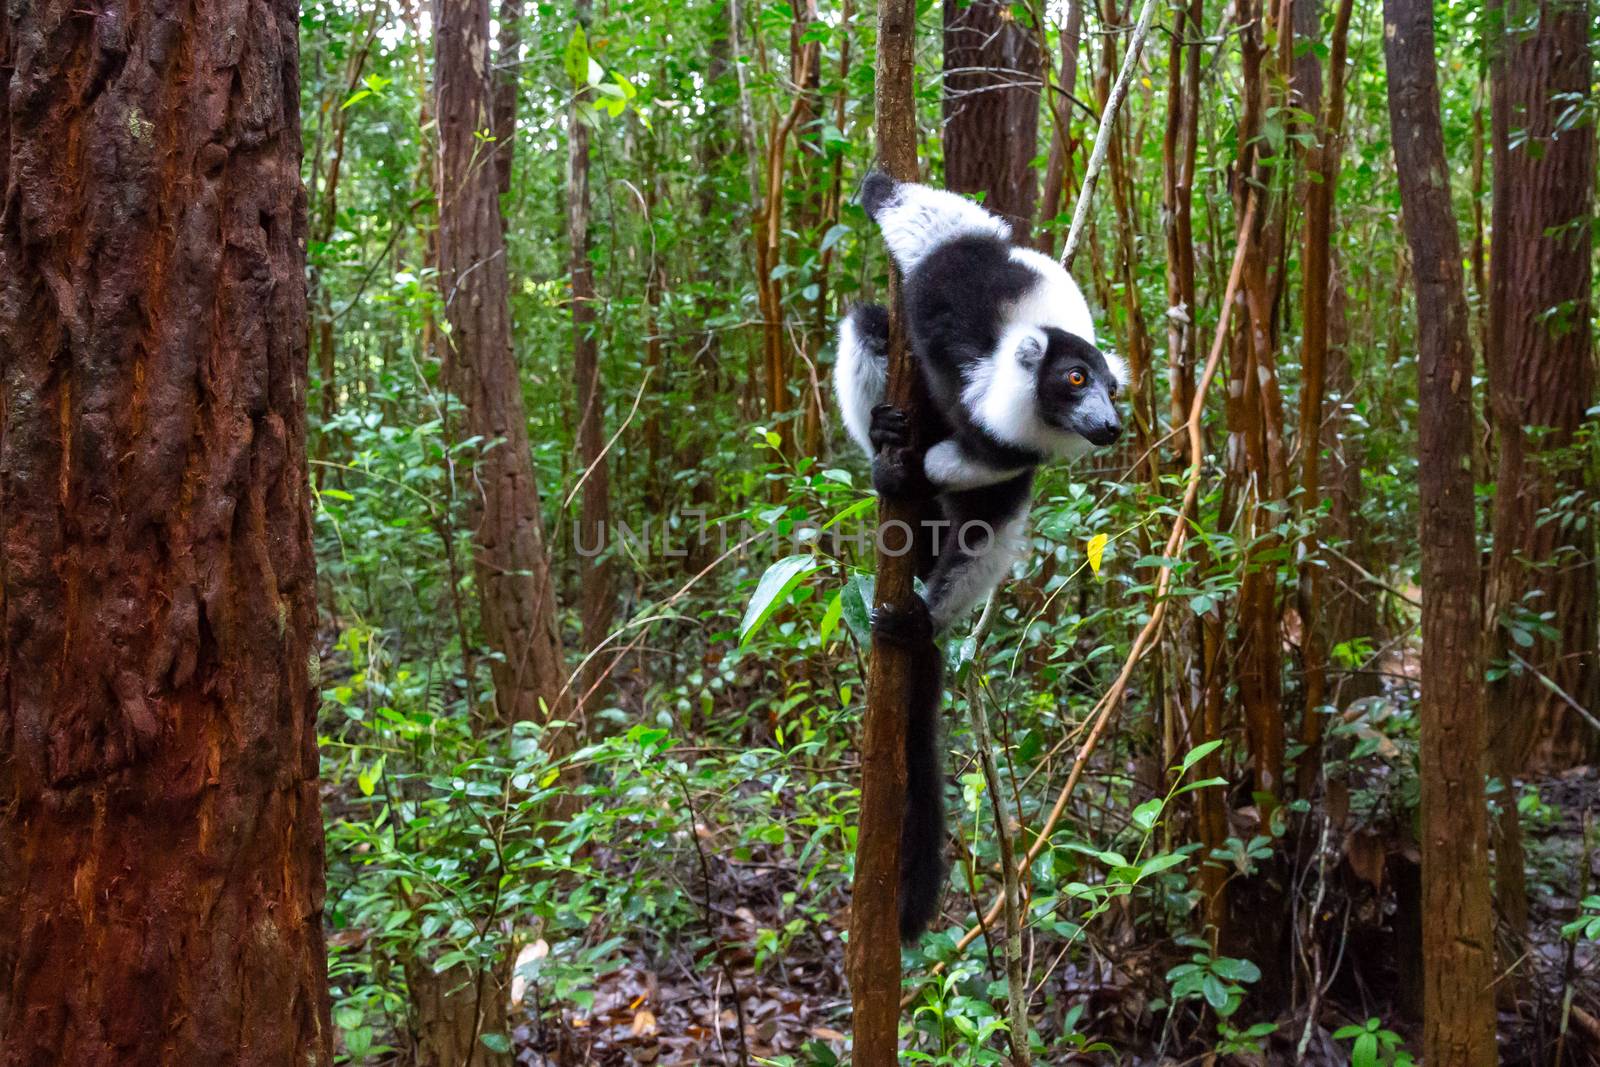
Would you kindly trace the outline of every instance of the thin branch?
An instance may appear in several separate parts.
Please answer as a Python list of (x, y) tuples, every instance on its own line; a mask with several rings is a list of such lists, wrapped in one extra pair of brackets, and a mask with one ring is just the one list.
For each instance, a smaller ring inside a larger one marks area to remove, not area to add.
[(1104, 164), (1111, 141), (1113, 127), (1149, 33), (1157, 0), (1145, 0), (1138, 24), (1129, 43), (1128, 50), (1102, 115), (1091, 157), (1086, 170), (1072, 222), (1061, 258), (1062, 267), (1070, 269), (1081, 241), (1097, 179)]

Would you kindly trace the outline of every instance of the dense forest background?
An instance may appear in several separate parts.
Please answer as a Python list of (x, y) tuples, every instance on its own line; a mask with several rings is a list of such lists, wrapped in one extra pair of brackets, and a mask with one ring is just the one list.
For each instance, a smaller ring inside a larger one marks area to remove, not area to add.
[[(852, 301), (889, 299), (889, 261), (853, 193), (879, 155), (874, 63), (889, 27), (857, 0), (308, 1), (87, 7), (46, 1), (9, 8), (0, 38), (0, 187), (0, 613), (6, 620), (0, 840), (0, 1063), (336, 1062), (444, 1065), (849, 1063), (853, 1032), (846, 952), (860, 810), (860, 729), (870, 649), (875, 498), (830, 397), (835, 324)], [(1600, 1063), (1600, 708), (1595, 260), (1598, 13), (1574, 0), (1344, 0), (1075, 0), (1065, 3), (915, 3), (910, 107), (921, 179), (975, 196), (1042, 252), (1060, 254), (1094, 155), (1104, 154), (1073, 263), (1105, 346), (1132, 367), (1121, 444), (1041, 476), (1027, 554), (974, 634), (949, 639), (945, 732), (953, 873), (940, 923), (904, 955), (901, 1063), (1129, 1063)], [(1096, 144), (1113, 83), (1137, 40), (1127, 99)]]

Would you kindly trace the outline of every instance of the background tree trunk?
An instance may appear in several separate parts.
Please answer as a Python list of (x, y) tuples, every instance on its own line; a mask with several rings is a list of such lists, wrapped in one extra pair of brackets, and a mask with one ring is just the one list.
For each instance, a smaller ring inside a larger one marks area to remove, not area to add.
[(301, 184), (297, 5), (276, 1), (201, 8), (181, 20), (156, 7), (110, 3), (86, 14), (67, 2), (12, 6), (0, 24), (0, 62), (9, 83), (0, 103), (0, 619), (0, 1065), (327, 1064), (332, 1060), (322, 925), (323, 867), (315, 725), (319, 666), (305, 445), (307, 395), (306, 202)]
[[(1055, 92), (1045, 98), (1052, 120), (1051, 140), (1039, 209), (1039, 249), (1054, 248), (1055, 220), (1066, 211), (1064, 196), (1070, 190), (1069, 174), (1078, 139), (1072, 137), (1070, 128), (1073, 105)], [(1083, 0), (1066, 0), (1064, 19), (1059, 32), (1059, 66), (1056, 71), (1057, 85), (1068, 93), (1075, 93), (1084, 15)]]
[[(583, 113), (589, 95), (583, 86), (576, 86), (568, 121), (567, 229), (570, 255), (573, 369), (578, 417), (576, 434), (583, 479), (577, 542), (587, 550), (606, 544), (610, 521), (610, 487), (603, 428), (604, 400), (599, 364), (594, 273), (589, 257), (590, 178), (590, 130)], [(600, 645), (609, 633), (615, 609), (615, 579), (609, 558), (605, 554), (579, 559), (582, 576), (580, 601), (581, 645), (586, 655)], [(589, 661), (577, 684), (580, 715), (599, 699), (601, 686), (608, 671), (609, 657), (599, 656)], [(591, 5), (581, 0), (574, 6), (578, 24), (587, 24)]]
[[(1306, 203), (1302, 263), (1302, 384), (1297, 441), (1301, 463), (1299, 508), (1309, 512), (1321, 506), (1324, 398), (1328, 378), (1329, 314), (1335, 283), (1332, 271), (1333, 216), (1342, 148), (1345, 60), (1353, 0), (1338, 0), (1332, 34), (1328, 102), (1323, 113), (1321, 68), (1313, 50), (1295, 60), (1294, 87), (1301, 108), (1318, 119), (1313, 130), (1317, 143), (1308, 153), (1304, 195)], [(1321, 745), (1327, 689), (1328, 650), (1321, 595), (1324, 562), (1319, 546), (1321, 522), (1312, 523), (1299, 572), (1299, 603), (1302, 632), (1301, 650), (1304, 685), (1300, 739), (1305, 747), (1298, 759), (1295, 786), (1299, 796), (1310, 797), (1321, 768)], [(1294, 13), (1298, 32), (1311, 42), (1320, 34), (1320, 5), (1302, 0)]]
[(1017, 22), (1012, 5), (994, 0), (944, 0), (944, 82), (943, 101), (946, 187), (961, 193), (985, 193), (984, 206), (1010, 221), (1015, 237), (1026, 242), (1037, 199), (1037, 181), (1032, 163), (1038, 152), (1038, 119), (1044, 59), (1033, 29)]
[(492, 85), (488, 49), (489, 11), (487, 0), (437, 0), (435, 7), (435, 107), (439, 136), (439, 261), (441, 289), (451, 330), (448, 381), (466, 407), (466, 435), (480, 437), (486, 446), (471, 480), (470, 516), (475, 538), (475, 567), (485, 640), (498, 656), (492, 667), (498, 712), (503, 721), (568, 717), (563, 665), (539, 499), (529, 448), (521, 384), (511, 345), (507, 269), (498, 195), (497, 153), (484, 151), (477, 134), (492, 127)]
[[(1487, 618), (1495, 660), (1517, 653), (1584, 707), (1595, 708), (1600, 691), (1597, 667), (1595, 530), (1545, 513), (1570, 493), (1594, 492), (1593, 465), (1561, 451), (1569, 449), (1596, 396), (1592, 346), (1593, 298), (1591, 273), (1596, 136), (1589, 121), (1556, 132), (1563, 116), (1591, 86), (1590, 5), (1582, 0), (1507, 0), (1500, 8), (1505, 23), (1493, 55), (1494, 218), (1488, 363), (1492, 413), (1499, 449)], [(1529, 765), (1565, 767), (1596, 753), (1596, 734), (1530, 670), (1509, 672), (1493, 686), (1493, 744), (1499, 765), (1512, 774)], [(1521, 612), (1551, 615), (1559, 640), (1538, 639), (1526, 650), (1513, 640), (1496, 616)]]
[(1496, 1063), (1493, 956), (1484, 781), (1483, 667), (1473, 478), (1471, 386), (1473, 359), (1459, 239), (1452, 210), (1443, 143), (1431, 0), (1385, 0), (1385, 50), (1388, 66), (1388, 94), (1406, 237), (1412, 253), (1418, 316), (1421, 541), (1422, 571), (1421, 760), (1422, 931), (1424, 966), (1424, 1061), (1469, 1067)]

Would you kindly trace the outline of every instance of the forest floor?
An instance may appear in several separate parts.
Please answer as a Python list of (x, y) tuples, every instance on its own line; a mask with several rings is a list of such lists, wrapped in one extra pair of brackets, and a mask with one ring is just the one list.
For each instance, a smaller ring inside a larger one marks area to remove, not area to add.
[[(711, 844), (706, 850), (713, 881), (710, 910), (722, 959), (699, 958), (686, 948), (653, 960), (642, 950), (631, 951), (627, 965), (600, 978), (593, 1007), (580, 1012), (567, 1006), (517, 1027), (518, 1062), (529, 1067), (652, 1064), (664, 1067), (772, 1062), (776, 1056), (797, 1064), (845, 1063), (850, 1001), (842, 967), (847, 913), (841, 904), (828, 923), (809, 930), (756, 969), (758, 931), (780, 929), (790, 920), (782, 898), (799, 883), (794, 871), (775, 861), (738, 862)], [(1338, 1027), (1376, 1017), (1416, 1048), (1422, 1035), (1400, 1007), (1402, 936), (1393, 890), (1373, 892), (1371, 861), (1349, 845), (1331, 877), (1327, 908), (1369, 928), (1347, 930), (1341, 965), (1300, 1056), (1305, 1013), (1285, 1009), (1261, 1053), (1173, 1055), (1180, 1030), (1201, 1037), (1198, 1018), (1174, 1027), (1149, 1006), (1166, 991), (1160, 977), (1184, 950), (1112, 935), (1107, 944), (1124, 946), (1125, 959), (1105, 959), (1094, 975), (1063, 976), (1089, 1008), (1079, 1026), (1117, 1048), (1118, 1053), (1077, 1057), (1065, 1053), (1048, 1063), (1214, 1064), (1348, 1064), (1350, 1043), (1331, 1039)], [(1561, 926), (1576, 917), (1579, 900), (1600, 885), (1600, 854), (1584, 846), (1600, 807), (1600, 769), (1588, 767), (1534, 781), (1539, 802), (1524, 801), (1529, 868), (1530, 938), (1518, 970), (1525, 981), (1503, 1004), (1499, 1026), (1503, 1064), (1600, 1064), (1600, 947), (1560, 937)], [(1394, 840), (1386, 868), (1407, 867), (1406, 844)], [(686, 892), (706, 900), (698, 872), (683, 871)]]

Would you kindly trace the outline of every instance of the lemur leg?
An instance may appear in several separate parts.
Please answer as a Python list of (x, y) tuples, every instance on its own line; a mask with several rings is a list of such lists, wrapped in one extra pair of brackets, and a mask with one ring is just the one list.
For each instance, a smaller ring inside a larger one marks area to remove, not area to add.
[(870, 438), (871, 411), (884, 401), (887, 371), (888, 311), (880, 305), (858, 305), (851, 308), (840, 323), (834, 372), (835, 393), (842, 420), (851, 437), (869, 458), (875, 453)]
[(943, 632), (968, 613), (1004, 579), (1017, 555), (1015, 549), (1007, 547), (1009, 541), (1020, 535), (1020, 521), (1006, 532), (993, 537), (977, 534), (970, 527), (964, 539), (957, 530), (948, 532), (949, 545), (940, 554), (934, 571), (928, 582), (929, 615), (936, 632)]

